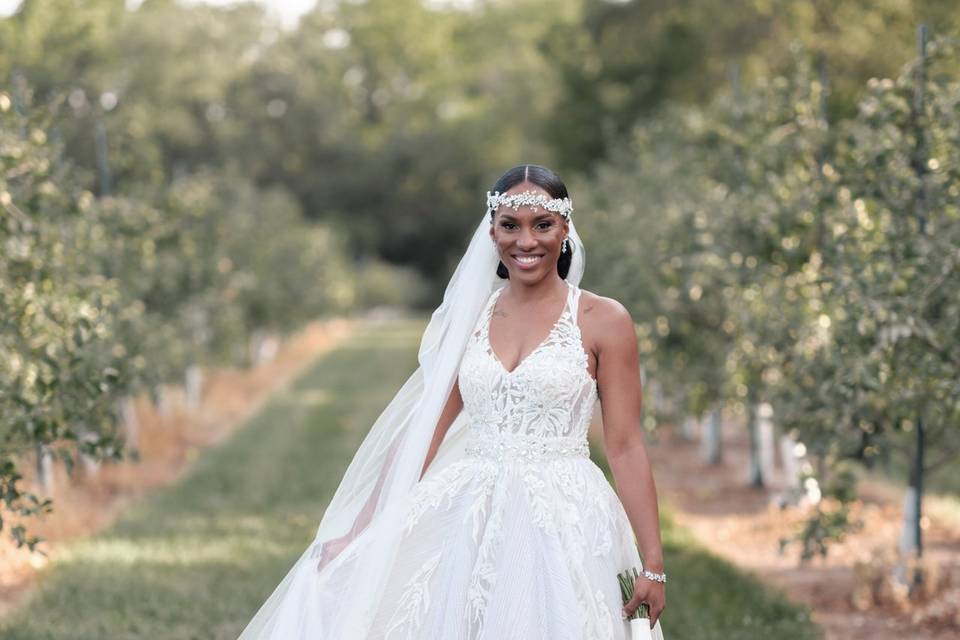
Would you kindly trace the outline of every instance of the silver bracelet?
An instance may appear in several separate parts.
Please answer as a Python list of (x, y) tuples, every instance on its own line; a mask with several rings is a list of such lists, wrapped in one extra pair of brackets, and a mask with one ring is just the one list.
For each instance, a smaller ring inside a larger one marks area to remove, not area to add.
[(645, 569), (642, 574), (647, 578), (651, 580), (663, 583), (667, 582), (666, 581), (666, 573), (655, 573)]

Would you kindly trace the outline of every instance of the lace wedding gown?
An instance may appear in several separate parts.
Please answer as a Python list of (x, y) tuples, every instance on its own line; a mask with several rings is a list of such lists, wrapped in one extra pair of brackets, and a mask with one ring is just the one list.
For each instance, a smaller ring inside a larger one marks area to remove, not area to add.
[[(414, 489), (400, 542), (383, 597), (376, 607), (366, 640), (620, 640), (629, 638), (629, 626), (621, 617), (621, 597), (616, 574), (630, 567), (642, 569), (632, 530), (619, 498), (599, 468), (588, 458), (587, 432), (598, 396), (576, 319), (581, 290), (570, 282), (565, 308), (545, 339), (513, 369), (508, 372), (490, 347), (489, 322), (500, 288), (489, 297), (461, 361), (458, 379), (468, 423), (465, 455), (435, 471), (432, 467)], [(305, 622), (328, 587), (314, 593), (307, 574), (291, 587), (297, 596), (288, 600), (270, 638), (294, 638), (276, 631), (283, 628), (323, 640), (362, 640), (353, 638), (329, 638), (321, 632), (323, 611), (310, 623)], [(654, 640), (663, 640), (659, 620), (652, 630)]]

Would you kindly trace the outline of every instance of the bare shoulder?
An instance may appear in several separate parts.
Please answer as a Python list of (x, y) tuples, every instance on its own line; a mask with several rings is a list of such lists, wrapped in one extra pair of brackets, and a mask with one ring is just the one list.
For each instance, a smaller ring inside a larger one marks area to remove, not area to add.
[(581, 296), (579, 306), (582, 310), (580, 314), (580, 321), (582, 329), (593, 337), (600, 348), (621, 345), (625, 343), (635, 343), (636, 337), (633, 319), (628, 309), (620, 302), (614, 298), (602, 296), (586, 290), (581, 290)]

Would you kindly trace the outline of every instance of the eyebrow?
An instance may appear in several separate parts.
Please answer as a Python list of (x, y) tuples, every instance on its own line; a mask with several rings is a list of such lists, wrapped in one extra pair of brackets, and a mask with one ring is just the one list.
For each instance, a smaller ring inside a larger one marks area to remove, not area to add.
[[(550, 218), (553, 214), (550, 212), (544, 212), (535, 215), (533, 220), (539, 220), (545, 218)], [(507, 213), (501, 213), (501, 219), (517, 220), (518, 218), (511, 214)]]

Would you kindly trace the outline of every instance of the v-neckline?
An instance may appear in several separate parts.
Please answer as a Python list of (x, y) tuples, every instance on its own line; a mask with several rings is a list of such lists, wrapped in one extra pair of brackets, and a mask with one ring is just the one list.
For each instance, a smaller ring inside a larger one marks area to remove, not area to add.
[(573, 285), (565, 281), (565, 283), (568, 287), (568, 292), (559, 316), (543, 339), (527, 354), (519, 360), (515, 367), (511, 370), (507, 370), (505, 366), (493, 348), (490, 336), (490, 326), (496, 301), (505, 287), (503, 287), (496, 292), (495, 298), (491, 301), (490, 308), (487, 313), (485, 334), (487, 350), (496, 364), (498, 365), (505, 375), (511, 376), (515, 373), (538, 351), (547, 343), (560, 324), (567, 311), (570, 304), (570, 298), (572, 294)]

